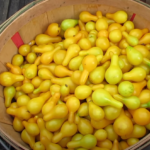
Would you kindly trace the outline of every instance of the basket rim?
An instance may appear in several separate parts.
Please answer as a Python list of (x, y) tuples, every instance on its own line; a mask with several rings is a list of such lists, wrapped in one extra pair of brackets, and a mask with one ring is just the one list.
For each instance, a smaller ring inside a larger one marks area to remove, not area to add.
[[(37, 4), (43, 1), (48, 1), (46, 0), (36, 0), (28, 4), (22, 8), (9, 18), (0, 25), (0, 34), (6, 29), (4, 28), (8, 28), (6, 27), (10, 25), (8, 24), (10, 24), (22, 14), (26, 11), (30, 9)], [(149, 8), (150, 8), (150, 5), (142, 1), (138, 0), (132, 0), (139, 3)]]
[(10, 25), (8, 24), (11, 24), (14, 20), (15, 22), (15, 18), (16, 19), (22, 14), (26, 11), (30, 9), (37, 4), (43, 1), (46, 1), (44, 0), (36, 0), (28, 4), (19, 10), (9, 18), (0, 25), (0, 34), (6, 29), (4, 28), (8, 28), (6, 27)]

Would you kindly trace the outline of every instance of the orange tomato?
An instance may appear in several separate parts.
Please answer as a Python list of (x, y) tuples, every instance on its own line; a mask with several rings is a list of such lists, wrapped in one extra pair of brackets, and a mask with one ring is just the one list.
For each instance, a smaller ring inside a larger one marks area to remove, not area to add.
[(147, 125), (150, 121), (150, 113), (147, 109), (143, 108), (138, 108), (140, 109), (135, 110), (133, 114), (133, 118), (136, 123), (140, 125)]
[(98, 140), (97, 144), (99, 147), (111, 149), (112, 147), (112, 142), (110, 140), (106, 139), (107, 140), (99, 141)]

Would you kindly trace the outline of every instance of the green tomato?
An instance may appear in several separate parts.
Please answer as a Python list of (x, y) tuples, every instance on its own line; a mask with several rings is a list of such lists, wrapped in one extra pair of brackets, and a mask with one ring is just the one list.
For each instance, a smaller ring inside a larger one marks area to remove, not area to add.
[(76, 148), (78, 149), (74, 149), (77, 150), (88, 150), (85, 148)]
[(78, 24), (78, 20), (74, 19), (66, 19), (62, 21), (61, 24), (61, 28), (64, 32), (65, 31), (69, 28), (76, 26)]
[(72, 137), (72, 141), (77, 141), (82, 139), (83, 137), (83, 135), (78, 133), (76, 134)]
[(134, 30), (134, 23), (131, 21), (126, 21), (123, 26), (125, 26), (127, 31), (128, 32), (130, 32), (133, 28)]
[(80, 139), (81, 138), (78, 139), (77, 137), (77, 140), (70, 140), (72, 141), (68, 142), (67, 147), (70, 148), (75, 148), (75, 150), (79, 150), (77, 149), (82, 150), (91, 149), (95, 147), (97, 143), (97, 140), (95, 136), (91, 134), (88, 134), (84, 136)]
[(88, 35), (88, 39), (89, 39), (93, 47), (94, 45), (95, 47), (96, 40), (97, 38), (95, 34), (92, 33)]
[(26, 56), (26, 61), (27, 59), (28, 63), (33, 64), (35, 61), (37, 57), (36, 53), (32, 52), (30, 53)]
[(89, 31), (95, 30), (95, 23), (91, 21), (89, 22), (87, 22), (85, 26), (87, 32), (91, 32)]
[(125, 97), (129, 97), (133, 94), (134, 90), (134, 87), (132, 83), (128, 81), (124, 81), (120, 83), (118, 87), (118, 90), (120, 94), (121, 95)]
[(92, 92), (92, 91), (91, 87), (90, 87), (86, 85), (82, 85), (78, 86), (75, 90), (75, 95), (78, 99), (83, 100), (90, 96)]
[(81, 142), (81, 146), (84, 148), (90, 149), (95, 147), (96, 146), (97, 140), (95, 136), (91, 134), (88, 134), (86, 135), (82, 138), (80, 142)]
[(147, 87), (150, 91), (150, 78), (147, 83)]
[(82, 63), (79, 67), (79, 70), (82, 71), (83, 71), (83, 67)]
[(68, 85), (66, 83), (64, 86), (63, 84), (60, 88), (60, 93), (62, 96), (66, 96), (69, 95), (70, 90)]
[(13, 56), (12, 61), (12, 65), (19, 66), (21, 66), (23, 64), (24, 60), (23, 56), (19, 54), (17, 54)]

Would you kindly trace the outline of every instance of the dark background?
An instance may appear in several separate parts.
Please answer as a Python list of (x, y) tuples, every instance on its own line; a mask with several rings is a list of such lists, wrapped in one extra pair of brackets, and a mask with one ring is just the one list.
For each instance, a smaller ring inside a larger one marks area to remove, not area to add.
[[(35, 0), (0, 0), (0, 24), (2, 23), (16, 12), (22, 8), (24, 6), (28, 4), (33, 1)], [(8, 144), (0, 137), (0, 150), (16, 150), (13, 148)], [(141, 0), (144, 2), (150, 4), (150, 0)], [(148, 147), (143, 150), (150, 150), (150, 146), (148, 146)]]

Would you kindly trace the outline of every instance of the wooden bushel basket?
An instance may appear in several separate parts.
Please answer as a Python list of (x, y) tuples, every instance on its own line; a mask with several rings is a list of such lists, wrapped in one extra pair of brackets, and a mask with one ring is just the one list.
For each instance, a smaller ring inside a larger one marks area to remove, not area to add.
[[(28, 43), (35, 38), (35, 36), (41, 33), (44, 33), (47, 27), (50, 23), (55, 22), (60, 23), (63, 19), (70, 18), (75, 18), (77, 19), (80, 12), (85, 10), (95, 14), (97, 10), (101, 10), (104, 15), (108, 12), (113, 13), (118, 10), (124, 10), (128, 13), (129, 19), (132, 17), (134, 23), (136, 28), (150, 28), (150, 10), (149, 6), (139, 1), (127, 0), (42, 0), (44, 1), (38, 0), (28, 5), (22, 9), (5, 22), (0, 26), (0, 73), (1, 73), (7, 70), (6, 65), (5, 67), (6, 62), (11, 62), (12, 57), (18, 52), (18, 48), (14, 43), (12, 39), (16, 33), (19, 33), (21, 38), (24, 43)], [(7, 142), (18, 150), (22, 149), (25, 150), (30, 150), (29, 146), (22, 141), (19, 133), (14, 130), (12, 126), (12, 118), (6, 113), (6, 109), (4, 103), (3, 88), (4, 87), (0, 86), (0, 134)], [(143, 138), (136, 144), (128, 148), (127, 150), (138, 150), (142, 149), (147, 146), (150, 142), (150, 134), (149, 134)]]

